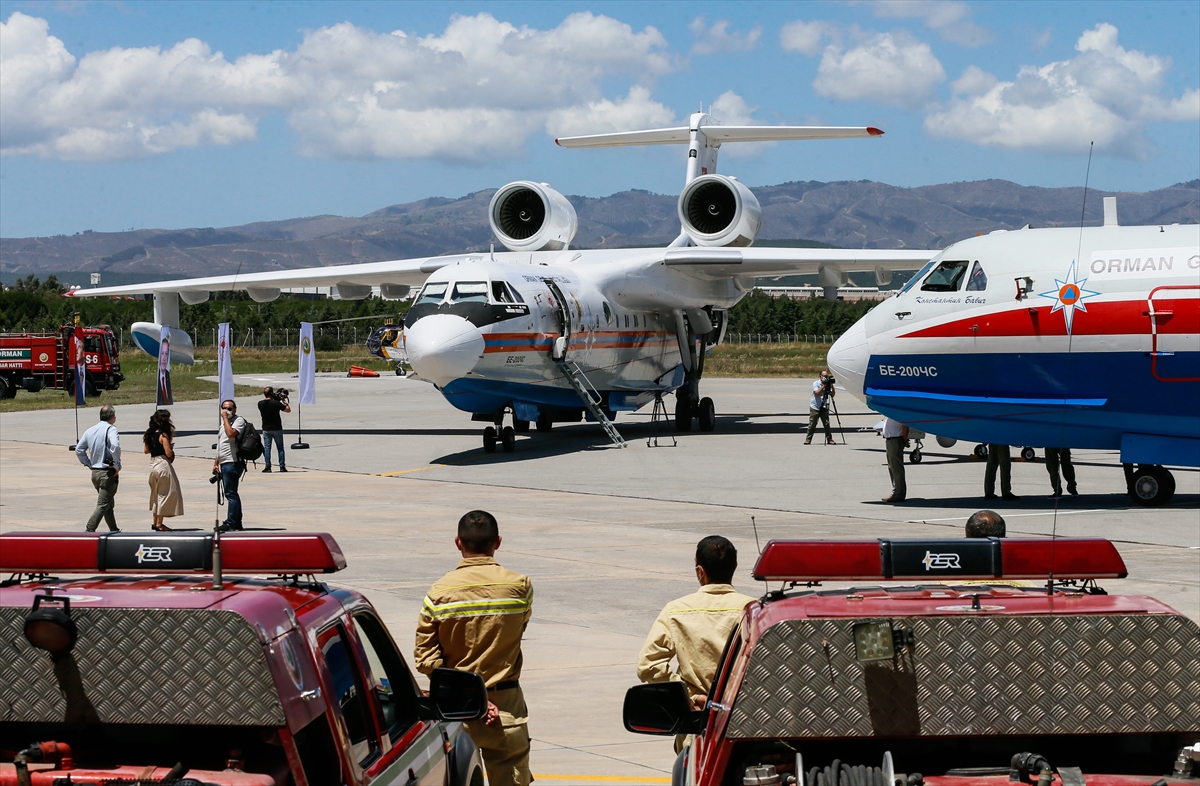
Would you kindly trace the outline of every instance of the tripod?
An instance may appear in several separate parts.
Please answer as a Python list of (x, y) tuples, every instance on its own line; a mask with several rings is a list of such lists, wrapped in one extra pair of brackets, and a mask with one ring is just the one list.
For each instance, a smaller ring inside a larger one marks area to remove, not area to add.
[[(828, 406), (834, 415), (842, 438), (842, 445), (846, 444), (842, 423), (837, 408), (835, 399), (831, 396), (832, 384), (825, 386), (821, 394), (821, 405), (818, 411), (823, 410)], [(806, 440), (806, 445), (811, 438), (811, 434)], [(828, 429), (828, 421), (826, 417), (825, 421)], [(829, 436), (830, 440), (833, 437)]]

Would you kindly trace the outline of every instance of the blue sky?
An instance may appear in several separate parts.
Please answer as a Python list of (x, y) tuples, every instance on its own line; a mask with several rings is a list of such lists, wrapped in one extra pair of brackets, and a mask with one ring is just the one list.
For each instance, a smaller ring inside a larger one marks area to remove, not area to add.
[(752, 187), (794, 180), (875, 180), (906, 187), (993, 177), (1046, 187), (1082, 185), (1090, 140), (1096, 143), (1090, 184), (1106, 190), (1148, 190), (1200, 177), (1200, 2), (895, 2), (720, 3), (0, 2), (0, 235), (11, 237), (152, 227), (223, 226), (317, 214), (359, 215), (393, 204), (433, 196), (454, 197), (519, 179), (545, 180), (564, 193), (601, 196), (632, 187), (675, 195), (683, 183), (684, 148), (567, 150), (555, 147), (552, 136), (676, 124), (702, 103), (726, 123), (876, 125), (888, 133), (881, 139), (726, 146), (719, 167)]

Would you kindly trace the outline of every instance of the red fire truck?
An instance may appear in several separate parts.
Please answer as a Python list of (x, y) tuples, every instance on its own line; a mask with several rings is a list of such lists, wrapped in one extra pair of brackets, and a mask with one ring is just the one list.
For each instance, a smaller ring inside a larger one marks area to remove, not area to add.
[(104, 390), (117, 390), (125, 377), (120, 371), (118, 343), (110, 326), (80, 327), (65, 325), (56, 333), (0, 333), (0, 399), (13, 398), (19, 388), (35, 393), (45, 388), (71, 390), (74, 383), (74, 368), (72, 364), (72, 341), (78, 330), (83, 340), (83, 350), (87, 374), (85, 392), (88, 397), (98, 396)]
[(461, 722), (484, 717), (488, 707), (483, 678), (472, 672), (436, 669), (425, 696), (371, 602), (356, 591), (329, 586), (317, 578), (347, 567), (337, 542), (327, 533), (123, 533), (0, 533), (0, 573), (16, 574), (0, 585), (0, 750), (0, 786), (150, 786), (484, 786), (480, 753)]
[[(1085, 786), (1158, 786), (1195, 784), (1200, 758), (1200, 625), (1151, 597), (1106, 593), (1095, 581), (1126, 576), (1126, 564), (1110, 542), (1098, 539), (993, 539), (769, 542), (755, 566), (754, 577), (776, 587), (748, 606), (729, 640), (704, 710), (693, 709), (683, 682), (638, 685), (626, 692), (624, 726), (637, 734), (695, 734), (676, 762), (674, 786)], [(871, 583), (828, 590), (816, 585), (832, 581)]]

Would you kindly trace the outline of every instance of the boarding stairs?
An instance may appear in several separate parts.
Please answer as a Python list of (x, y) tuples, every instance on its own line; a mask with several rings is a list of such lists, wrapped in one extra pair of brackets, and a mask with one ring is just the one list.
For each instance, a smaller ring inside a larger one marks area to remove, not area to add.
[(578, 395), (593, 418), (598, 422), (615, 445), (621, 448), (627, 447), (627, 443), (607, 416), (601, 406), (603, 398), (590, 382), (580, 367), (572, 360), (565, 358), (557, 362), (564, 368), (566, 378)]

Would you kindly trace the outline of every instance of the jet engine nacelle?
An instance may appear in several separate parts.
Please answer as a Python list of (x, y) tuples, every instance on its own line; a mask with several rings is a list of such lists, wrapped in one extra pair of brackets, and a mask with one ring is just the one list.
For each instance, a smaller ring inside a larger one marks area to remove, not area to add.
[(758, 200), (749, 189), (734, 178), (720, 175), (703, 175), (689, 182), (679, 198), (678, 211), (683, 230), (698, 247), (742, 247), (751, 245), (761, 226), (761, 210)]
[(577, 231), (578, 221), (574, 208), (564, 196), (544, 183), (520, 181), (503, 186), (493, 196), (489, 209), (489, 217), (492, 230), (504, 246), (514, 252), (553, 251), (566, 249)]

